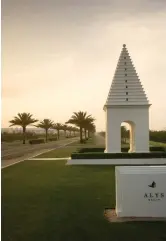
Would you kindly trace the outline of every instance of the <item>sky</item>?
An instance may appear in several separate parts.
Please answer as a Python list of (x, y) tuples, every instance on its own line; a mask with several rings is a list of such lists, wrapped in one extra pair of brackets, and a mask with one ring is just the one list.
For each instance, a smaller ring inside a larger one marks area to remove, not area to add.
[(86, 111), (96, 119), (95, 123), (98, 131), (105, 130), (105, 114), (103, 110), (111, 84), (117, 63), (123, 44), (126, 44), (130, 55), (132, 59), (149, 100), (152, 105), (150, 108), (150, 128), (158, 130), (166, 128), (166, 64), (165, 60), (166, 52), (165, 44), (166, 34), (166, 0), (83, 0), (2, 0), (2, 127), (9, 127), (9, 121), (20, 112), (30, 112), (33, 116), (39, 120), (46, 118), (52, 119), (53, 121), (64, 123), (69, 119), (74, 111)]

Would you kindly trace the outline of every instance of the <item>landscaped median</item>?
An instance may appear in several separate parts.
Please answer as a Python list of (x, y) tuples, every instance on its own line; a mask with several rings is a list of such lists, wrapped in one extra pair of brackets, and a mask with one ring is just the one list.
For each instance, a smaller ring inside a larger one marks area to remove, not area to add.
[(66, 145), (66, 146), (58, 148), (54, 150), (50, 151), (46, 153), (44, 153), (35, 157), (35, 159), (42, 158), (55, 158), (70, 157), (72, 153), (77, 152), (82, 149), (90, 148), (93, 149), (96, 147), (101, 148), (104, 150), (104, 147), (101, 147), (101, 145), (96, 145), (96, 141), (97, 142), (95, 135), (94, 137), (89, 139), (85, 144), (80, 144), (80, 142), (79, 141), (72, 143)]

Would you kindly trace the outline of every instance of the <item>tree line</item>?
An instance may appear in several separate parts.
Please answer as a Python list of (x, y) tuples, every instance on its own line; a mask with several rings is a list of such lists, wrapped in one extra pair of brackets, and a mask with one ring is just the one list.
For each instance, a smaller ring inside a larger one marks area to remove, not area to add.
[(152, 141), (166, 143), (166, 130), (156, 131), (154, 130), (153, 132), (151, 129), (150, 134), (150, 140)]
[[(44, 119), (40, 122), (39, 120), (34, 118), (32, 114), (28, 113), (18, 113), (13, 119), (9, 121), (10, 125), (10, 127), (15, 126), (21, 126), (22, 128), (23, 144), (25, 144), (27, 135), (27, 126), (33, 125), (34, 127), (41, 128), (45, 130), (45, 140), (47, 143), (48, 139), (48, 131), (52, 129), (57, 131), (57, 138), (59, 139), (60, 135), (60, 131), (62, 130), (64, 131), (64, 135), (66, 136), (66, 132), (69, 131), (71, 136), (72, 131), (74, 135), (75, 136), (79, 131), (80, 139), (80, 143), (82, 143), (87, 139), (90, 137), (91, 133), (95, 133), (96, 129), (94, 122), (95, 120), (92, 116), (87, 114), (87, 112), (80, 111), (78, 112), (74, 112), (70, 119), (63, 124), (61, 123), (55, 123), (50, 119)], [(75, 126), (70, 126), (67, 124), (71, 124)], [(83, 137), (83, 133), (84, 135), (84, 140)]]
[[(129, 130), (126, 130), (128, 129), (124, 126), (121, 126), (121, 142), (124, 144), (126, 144), (128, 139), (129, 139)], [(101, 131), (99, 134), (104, 137), (105, 137), (105, 131)]]
[[(149, 130), (149, 137), (150, 141), (159, 142), (166, 143), (166, 130), (162, 130), (158, 131), (154, 130)], [(130, 137), (130, 131), (126, 129), (126, 127), (125, 126), (121, 126), (121, 141), (122, 143), (126, 143), (127, 141)], [(105, 132), (103, 131), (101, 131), (100, 134), (101, 135), (105, 137)]]

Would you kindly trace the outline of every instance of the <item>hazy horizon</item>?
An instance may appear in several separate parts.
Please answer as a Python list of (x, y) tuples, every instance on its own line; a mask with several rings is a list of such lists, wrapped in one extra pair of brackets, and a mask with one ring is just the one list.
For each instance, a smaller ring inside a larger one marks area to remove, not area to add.
[(60, 122), (65, 123), (71, 116), (74, 111), (86, 111), (96, 118), (96, 123), (97, 131), (105, 130), (105, 114), (103, 109), (111, 84), (114, 73), (121, 50), (124, 43), (126, 44), (135, 67), (149, 100), (152, 105), (150, 108), (150, 129), (155, 129), (157, 130), (166, 128), (166, 101), (165, 92), (166, 88), (165, 73), (165, 69), (166, 65), (165, 61), (166, 51), (165, 45), (166, 33), (166, 0), (144, 0), (134, 1), (128, 0), (124, 1), (102, 0), (58, 0), (2, 0), (2, 127), (9, 127), (9, 121), (20, 112), (29, 112), (34, 115), (34, 118), (41, 120), (45, 118), (49, 118), (56, 122)]

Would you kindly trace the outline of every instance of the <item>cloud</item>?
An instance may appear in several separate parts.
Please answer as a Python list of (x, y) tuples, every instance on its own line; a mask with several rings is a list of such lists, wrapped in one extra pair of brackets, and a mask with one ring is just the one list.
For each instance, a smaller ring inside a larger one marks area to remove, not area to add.
[[(2, 0), (2, 13), (3, 17), (2, 30), (2, 44), (3, 56), (2, 60), (3, 76), (3, 91), (2, 89), (4, 112), (4, 123), (16, 112), (26, 110), (33, 113), (40, 118), (44, 118), (50, 115), (54, 119), (58, 118), (64, 121), (69, 118), (73, 111), (81, 110), (86, 110), (95, 116), (98, 129), (104, 129), (104, 113), (102, 108), (105, 103), (120, 52), (123, 43), (126, 43), (136, 68), (150, 100), (153, 104), (151, 108), (152, 127), (159, 128), (165, 125), (166, 120), (162, 113), (166, 112), (164, 104), (165, 92), (165, 45), (166, 31), (165, 24), (166, 20), (165, 1), (144, 0), (134, 1), (112, 1), (100, 0), (68, 1), (61, 0), (57, 1), (43, 0)], [(162, 111), (158, 111), (158, 106), (161, 106)]]
[[(90, 19), (97, 13), (104, 13), (109, 15), (113, 13), (119, 13), (117, 12), (128, 14), (137, 14), (135, 15), (146, 13), (154, 13), (160, 11), (164, 12), (166, 9), (166, 1), (164, 0), (122, 0), (74, 0), (23, 0), (25, 1), (19, 0), (2, 0), (2, 17), (9, 17), (13, 14), (18, 17), (20, 16), (22, 17), (28, 15), (36, 15), (37, 18), (42, 13), (44, 18), (44, 16), (56, 16), (56, 15), (60, 18), (64, 19), (65, 17), (69, 21), (76, 18)], [(19, 16), (17, 15), (19, 12)]]

